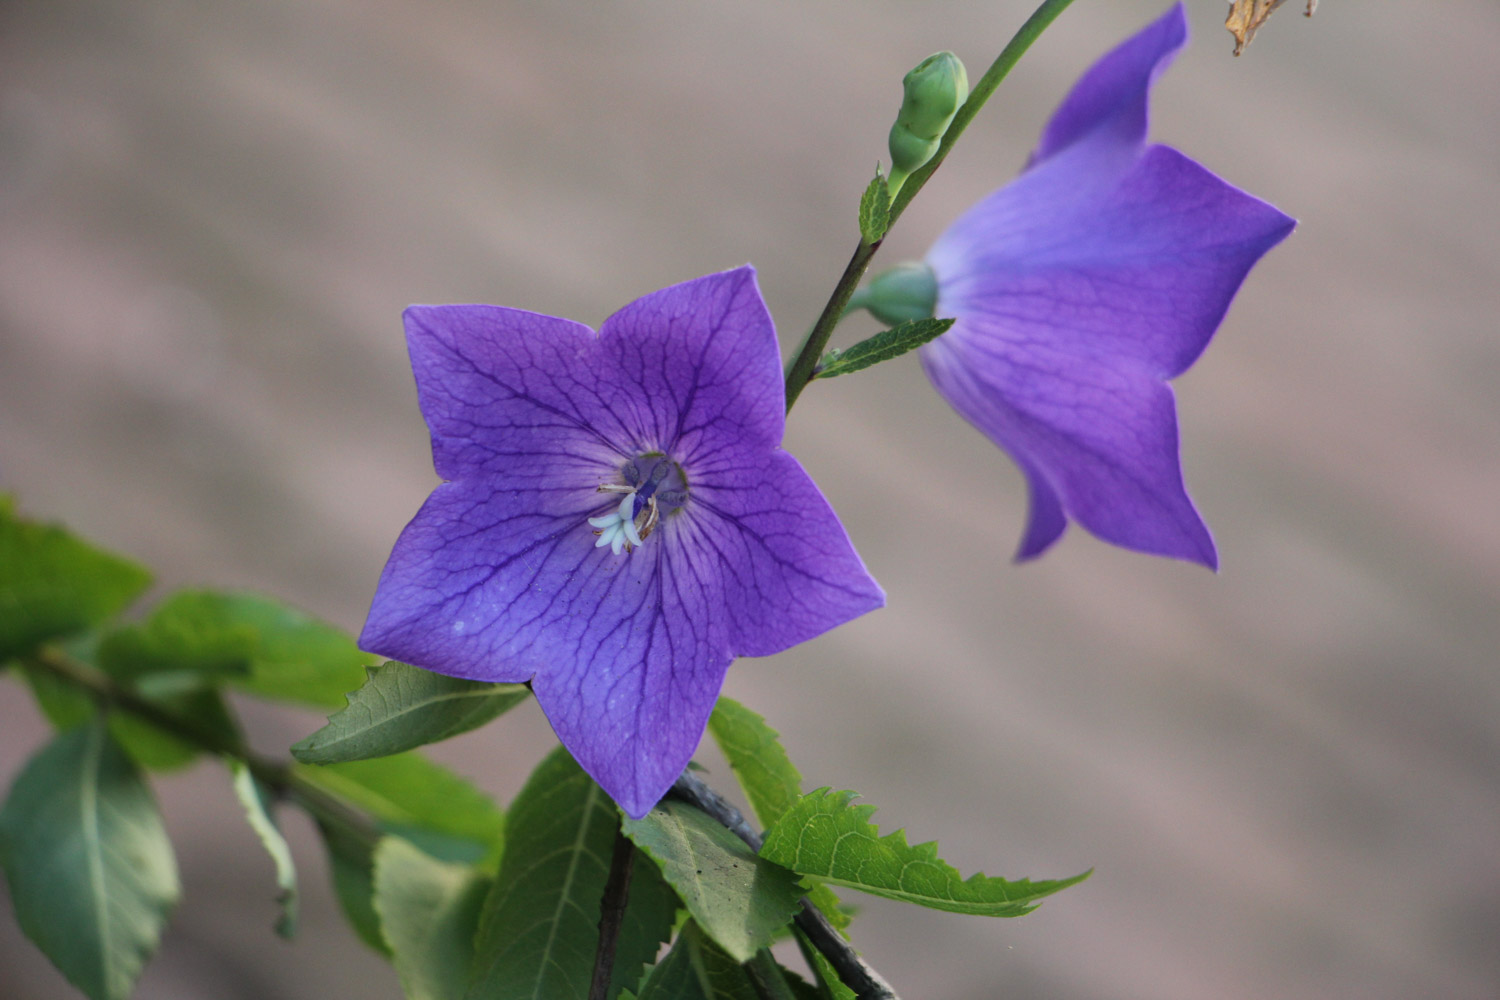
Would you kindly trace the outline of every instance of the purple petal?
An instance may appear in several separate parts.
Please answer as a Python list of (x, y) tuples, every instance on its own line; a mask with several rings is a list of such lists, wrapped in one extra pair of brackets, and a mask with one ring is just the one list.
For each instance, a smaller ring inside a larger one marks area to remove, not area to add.
[(1157, 20), (1101, 58), (1082, 76), (1052, 116), (1031, 159), (1034, 166), (1083, 140), (1102, 146), (1138, 147), (1145, 142), (1148, 128), (1150, 86), (1188, 41), (1188, 28), (1185, 10), (1180, 1)]

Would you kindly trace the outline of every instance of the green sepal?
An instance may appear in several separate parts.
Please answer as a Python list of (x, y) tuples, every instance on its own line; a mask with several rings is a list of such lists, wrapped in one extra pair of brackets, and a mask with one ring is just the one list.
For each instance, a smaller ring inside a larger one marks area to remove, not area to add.
[(884, 361), (892, 359), (917, 348), (946, 332), (955, 323), (953, 318), (939, 319), (924, 319), (905, 322), (894, 328), (875, 335), (843, 351), (831, 351), (825, 354), (814, 374), (814, 378), (830, 378), (858, 371)]
[(475, 936), (483, 903), (492, 881), (487, 874), (471, 866), (439, 861), (401, 837), (389, 836), (382, 839), (373, 852), (374, 909), (407, 1000), (458, 1000), (462, 998), (473, 957)]
[(802, 875), (885, 897), (950, 912), (999, 917), (1019, 916), (1034, 909), (1036, 901), (1086, 879), (1091, 871), (1066, 879), (1033, 882), (1025, 879), (1012, 881), (976, 874), (965, 880), (954, 867), (937, 857), (935, 841), (909, 846), (901, 829), (883, 837), (869, 819), (875, 806), (851, 804), (856, 794), (850, 791), (832, 792), (825, 787), (805, 796), (770, 829), (760, 854)]
[(304, 763), (323, 764), (383, 757), (447, 739), (481, 726), (526, 699), (530, 692), (524, 684), (493, 684), (453, 678), (393, 660), (369, 670), (367, 682), (347, 696), (347, 704), (329, 717), (326, 725), (291, 748), (292, 755)]
[(736, 836), (699, 809), (667, 799), (640, 820), (625, 820), (622, 829), (659, 867), (695, 921), (718, 945), (741, 962), (749, 961), (758, 949), (769, 946), (798, 910), (803, 892), (797, 875), (758, 856)]
[(247, 822), (259, 839), (273, 863), (278, 891), (276, 901), (279, 907), (279, 915), (274, 925), (275, 932), (282, 937), (289, 939), (295, 936), (298, 916), (298, 891), (296, 871), (291, 851), (271, 812), (272, 795), (254, 775), (244, 761), (234, 760), (229, 763), (233, 789), (244, 811)]
[(98, 721), (60, 734), (25, 765), (0, 812), (0, 864), (5, 868), (15, 911), (21, 927), (70, 982), (93, 1000), (127, 1000), (148, 957), (155, 953), (167, 916), (181, 894), (173, 852), (155, 802), (138, 769)]
[[(607, 795), (560, 746), (539, 764), (510, 808), (505, 851), (499, 873), (485, 902), (466, 996), (471, 1000), (583, 1000), (589, 987), (597, 945), (600, 905), (618, 827), (618, 812)], [(616, 985), (628, 982), (654, 956), (671, 929), (676, 907), (662, 886), (650, 887), (650, 865), (639, 858), (630, 885), (630, 897), (616, 959)]]
[(866, 244), (874, 244), (880, 241), (888, 231), (891, 198), (887, 180), (877, 167), (876, 174), (862, 195), (859, 208), (859, 224), (862, 238)]
[(30, 652), (43, 642), (68, 636), (104, 622), (129, 606), (151, 584), (150, 572), (133, 561), (90, 545), (59, 526), (38, 523), (16, 517), (11, 496), (0, 495), (0, 663)]

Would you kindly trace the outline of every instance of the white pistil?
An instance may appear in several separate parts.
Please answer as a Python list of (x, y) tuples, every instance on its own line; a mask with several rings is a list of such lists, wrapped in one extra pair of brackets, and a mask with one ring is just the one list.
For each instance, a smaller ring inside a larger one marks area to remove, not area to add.
[[(619, 555), (623, 548), (628, 553), (651, 534), (659, 519), (658, 506), (654, 495), (648, 499), (646, 508), (633, 518), (636, 490), (629, 489), (614, 512), (597, 517), (589, 518), (589, 523), (596, 528), (596, 547), (610, 546), (614, 555)], [(599, 487), (600, 492), (622, 492), (622, 488), (616, 485), (606, 484)]]

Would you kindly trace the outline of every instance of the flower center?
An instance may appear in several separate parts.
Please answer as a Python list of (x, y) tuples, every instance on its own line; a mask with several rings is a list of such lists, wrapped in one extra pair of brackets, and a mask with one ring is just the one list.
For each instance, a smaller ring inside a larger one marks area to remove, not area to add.
[(662, 517), (672, 514), (684, 506), (689, 494), (685, 475), (679, 465), (658, 451), (641, 455), (626, 462), (620, 470), (624, 483), (604, 483), (597, 488), (599, 492), (623, 495), (618, 507), (609, 513), (588, 519), (598, 537), (596, 547), (610, 546), (614, 555), (640, 545), (657, 527)]

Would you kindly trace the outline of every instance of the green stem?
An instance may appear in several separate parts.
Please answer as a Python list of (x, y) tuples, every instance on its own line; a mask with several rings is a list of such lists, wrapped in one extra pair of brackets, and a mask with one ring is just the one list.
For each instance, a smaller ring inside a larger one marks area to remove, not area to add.
[(128, 712), (165, 732), (208, 753), (243, 763), (260, 782), (272, 791), (297, 803), (321, 824), (334, 828), (372, 849), (381, 837), (379, 829), (364, 815), (307, 780), (290, 763), (277, 761), (253, 753), (236, 740), (200, 729), (189, 720), (176, 715), (120, 685), (108, 675), (70, 659), (54, 649), (45, 648), (28, 658), (28, 664), (88, 693), (101, 707)]
[[(1044, 0), (1017, 32), (971, 90), (968, 99), (955, 115), (932, 159), (904, 180), (891, 205), (887, 232), (931, 176), (940, 166), (959, 137), (1005, 77), (1044, 30), (1071, 4), (1074, 0)], [(817, 363), (881, 242), (866, 243), (862, 239), (818, 319), (800, 347), (786, 373), (786, 406), (788, 412), (813, 375)]]

